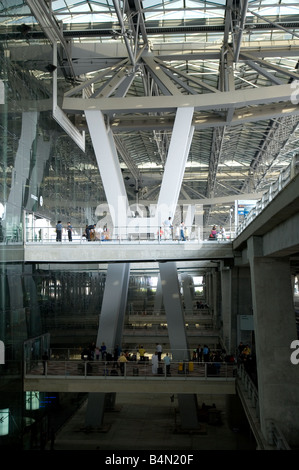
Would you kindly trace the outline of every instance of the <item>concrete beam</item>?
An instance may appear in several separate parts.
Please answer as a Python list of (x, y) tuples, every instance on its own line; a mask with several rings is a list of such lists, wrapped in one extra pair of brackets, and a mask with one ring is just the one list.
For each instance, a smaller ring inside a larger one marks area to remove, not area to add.
[(232, 259), (233, 255), (231, 243), (204, 242), (191, 244), (187, 242), (178, 243), (152, 244), (145, 240), (140, 243), (132, 243), (124, 245), (117, 243), (104, 242), (102, 243), (95, 242), (85, 243), (49, 243), (45, 244), (33, 243), (24, 245), (24, 261), (28, 263), (85, 263), (96, 264), (122, 262), (141, 262), (180, 261), (190, 261)]
[(129, 379), (120, 377), (112, 378), (111, 377), (103, 378), (96, 377), (92, 378), (69, 378), (65, 379), (40, 377), (32, 379), (28, 378), (24, 379), (24, 391), (66, 392), (83, 393), (119, 393), (120, 389), (124, 393), (167, 393), (192, 394), (235, 395), (235, 379), (201, 379), (197, 378), (193, 380), (189, 378), (185, 379), (163, 378), (152, 378), (148, 379), (136, 378)]

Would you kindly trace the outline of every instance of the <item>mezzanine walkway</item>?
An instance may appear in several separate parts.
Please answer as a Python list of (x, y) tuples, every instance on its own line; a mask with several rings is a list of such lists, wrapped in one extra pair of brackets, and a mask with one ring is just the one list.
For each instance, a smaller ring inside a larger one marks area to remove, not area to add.
[(233, 257), (232, 242), (224, 242), (222, 243), (205, 241), (201, 242), (173, 242), (157, 243), (145, 240), (137, 242), (120, 243), (111, 240), (106, 242), (68, 243), (49, 243), (45, 244), (37, 243), (29, 243), (24, 245), (24, 261), (28, 263), (104, 263), (127, 262), (142, 262), (189, 261), (229, 259)]
[[(100, 361), (62, 360), (57, 361), (51, 360), (47, 364), (46, 372), (43, 376), (43, 361), (27, 363), (25, 368), (24, 379), (24, 391), (69, 392), (88, 392), (115, 393), (121, 391), (125, 393), (152, 393), (211, 394), (235, 394), (235, 387), (236, 365), (227, 363), (201, 363), (184, 361), (180, 362), (172, 362), (170, 368), (170, 374), (167, 374), (163, 363), (162, 374), (153, 374), (151, 361), (129, 361), (124, 364), (124, 371), (122, 375), (120, 369), (114, 366), (113, 361), (109, 363)], [(114, 370), (117, 375), (112, 375)]]

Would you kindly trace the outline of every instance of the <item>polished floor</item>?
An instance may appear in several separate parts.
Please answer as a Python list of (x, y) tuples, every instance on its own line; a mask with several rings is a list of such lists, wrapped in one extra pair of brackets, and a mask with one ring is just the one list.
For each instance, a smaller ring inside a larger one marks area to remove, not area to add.
[[(60, 429), (56, 434), (54, 442), (48, 442), (48, 449), (69, 451), (74, 450), (121, 451), (140, 450), (167, 451), (236, 450), (256, 450), (255, 442), (248, 426), (242, 409), (236, 397), (204, 396), (198, 397), (198, 401), (200, 417), (200, 425), (198, 430), (181, 430), (177, 397), (172, 395), (128, 394), (118, 393), (116, 397), (114, 410), (105, 412), (102, 428), (90, 429), (85, 426), (85, 415), (86, 401), (80, 408)], [(202, 406), (203, 402), (205, 404), (204, 411)]]

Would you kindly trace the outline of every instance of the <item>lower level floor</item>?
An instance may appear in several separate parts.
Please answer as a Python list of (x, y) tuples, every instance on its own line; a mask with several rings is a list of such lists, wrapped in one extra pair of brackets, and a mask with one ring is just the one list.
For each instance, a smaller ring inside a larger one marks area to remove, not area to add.
[[(256, 444), (237, 396), (205, 395), (197, 397), (199, 412), (199, 429), (190, 431), (181, 429), (176, 395), (160, 394), (130, 394), (118, 393), (113, 407), (105, 412), (102, 428), (92, 429), (86, 427), (85, 422), (86, 400), (69, 421), (56, 432), (54, 438), (47, 443), (47, 449), (72, 451), (73, 450), (98, 450), (111, 456), (110, 452), (151, 450), (156, 451), (169, 451), (234, 450), (256, 450)], [(51, 423), (55, 423), (53, 415)]]

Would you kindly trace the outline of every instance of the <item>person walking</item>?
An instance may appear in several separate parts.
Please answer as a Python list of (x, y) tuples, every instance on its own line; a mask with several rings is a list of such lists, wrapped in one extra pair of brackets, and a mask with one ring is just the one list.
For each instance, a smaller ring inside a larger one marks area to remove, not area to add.
[(183, 221), (182, 221), (180, 225), (180, 240), (186, 241), (185, 240), (185, 234), (184, 229), (185, 231), (185, 225)]

